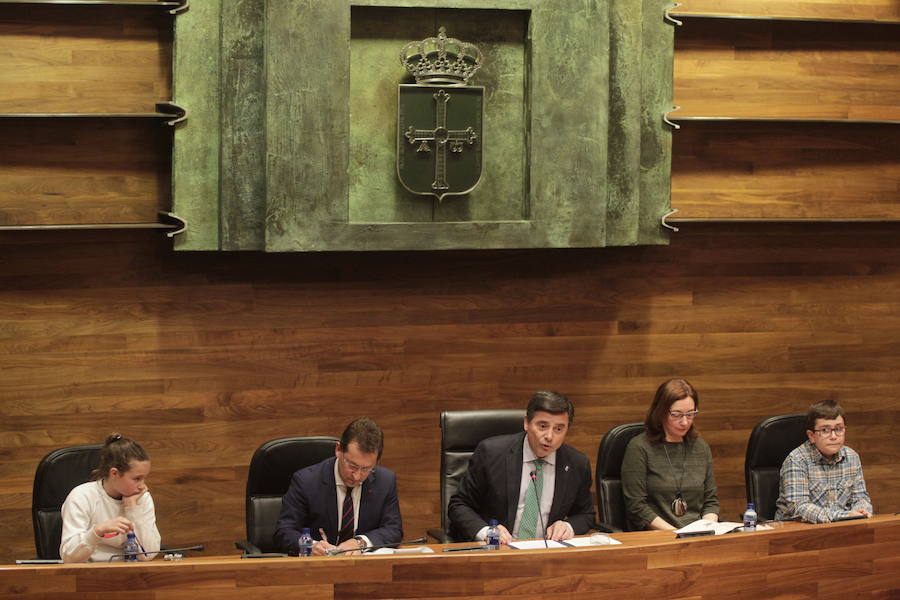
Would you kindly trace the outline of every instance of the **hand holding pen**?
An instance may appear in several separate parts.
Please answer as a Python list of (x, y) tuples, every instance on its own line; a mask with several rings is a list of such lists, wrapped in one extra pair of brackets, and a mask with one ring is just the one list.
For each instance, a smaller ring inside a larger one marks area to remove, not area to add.
[(320, 537), (321, 539), (314, 544), (312, 550), (312, 554), (315, 556), (324, 556), (328, 554), (328, 551), (334, 549), (333, 545), (329, 543), (327, 536), (323, 528), (319, 528)]

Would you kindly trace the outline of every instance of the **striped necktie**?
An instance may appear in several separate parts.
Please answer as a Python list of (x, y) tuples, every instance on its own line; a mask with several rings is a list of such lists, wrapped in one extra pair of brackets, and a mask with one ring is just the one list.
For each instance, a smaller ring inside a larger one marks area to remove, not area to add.
[(347, 488), (342, 510), (341, 526), (339, 534), (338, 544), (343, 542), (352, 538), (354, 534), (354, 507), (352, 497), (352, 488)]
[(519, 528), (518, 539), (527, 539), (536, 537), (537, 528), (540, 511), (540, 498), (543, 487), (543, 468), (544, 460), (538, 458), (533, 461), (535, 478), (528, 485), (525, 497), (525, 501)]

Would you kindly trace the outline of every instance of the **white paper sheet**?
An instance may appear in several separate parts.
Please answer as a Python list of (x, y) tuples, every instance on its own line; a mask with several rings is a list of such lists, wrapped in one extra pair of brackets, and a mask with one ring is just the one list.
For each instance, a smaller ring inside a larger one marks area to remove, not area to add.
[(580, 547), (608, 545), (621, 545), (621, 542), (605, 534), (591, 534), (593, 535), (576, 537), (564, 541), (563, 543), (571, 546)]
[(565, 548), (570, 546), (556, 541), (548, 540), (517, 540), (508, 544), (510, 548), (519, 549), (533, 549), (556, 548)]

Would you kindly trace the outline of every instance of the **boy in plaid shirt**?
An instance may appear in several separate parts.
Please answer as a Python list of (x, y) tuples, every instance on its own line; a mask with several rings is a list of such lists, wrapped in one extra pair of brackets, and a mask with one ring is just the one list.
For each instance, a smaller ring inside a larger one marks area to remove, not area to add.
[(808, 440), (789, 454), (781, 469), (780, 493), (777, 501), (776, 520), (799, 518), (805, 522), (822, 523), (849, 517), (861, 516), (868, 517), (872, 515), (873, 508), (866, 488), (859, 456), (855, 451), (844, 445), (846, 428), (843, 411), (839, 404), (832, 400), (815, 403), (809, 409), (807, 416), (807, 432)]

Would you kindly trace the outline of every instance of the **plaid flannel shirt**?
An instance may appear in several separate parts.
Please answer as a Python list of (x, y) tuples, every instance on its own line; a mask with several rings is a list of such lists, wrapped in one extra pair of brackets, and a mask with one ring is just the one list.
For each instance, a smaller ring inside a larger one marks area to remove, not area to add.
[(788, 455), (781, 469), (780, 493), (777, 502), (776, 519), (786, 519), (799, 517), (804, 521), (814, 523), (829, 522), (847, 516), (854, 510), (861, 509), (872, 512), (871, 500), (866, 490), (861, 463), (858, 454), (844, 445), (833, 459), (828, 459), (818, 451), (812, 441), (807, 441)]

